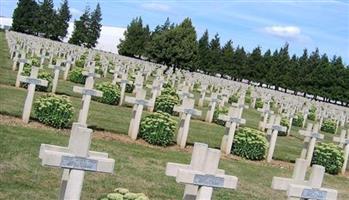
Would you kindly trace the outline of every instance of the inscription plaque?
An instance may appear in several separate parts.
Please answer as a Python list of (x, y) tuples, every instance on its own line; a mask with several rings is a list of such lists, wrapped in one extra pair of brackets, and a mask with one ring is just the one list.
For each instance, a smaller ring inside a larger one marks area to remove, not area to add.
[(307, 199), (320, 200), (326, 200), (327, 193), (326, 191), (322, 191), (318, 189), (305, 189), (302, 191), (301, 198)]
[(196, 185), (211, 187), (223, 187), (224, 185), (224, 178), (213, 176), (215, 175), (195, 175), (194, 178), (193, 184)]
[(60, 167), (65, 168), (82, 170), (89, 171), (97, 171), (97, 167), (98, 161), (81, 157), (66, 156), (62, 156), (62, 161), (61, 159)]

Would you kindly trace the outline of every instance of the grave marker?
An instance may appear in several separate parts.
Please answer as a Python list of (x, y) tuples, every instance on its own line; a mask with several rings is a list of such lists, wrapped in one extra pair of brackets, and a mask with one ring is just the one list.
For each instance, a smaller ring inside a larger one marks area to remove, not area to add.
[[(306, 153), (306, 159), (308, 163), (308, 166), (310, 166), (314, 150), (316, 142), (319, 139), (324, 139), (324, 135), (319, 133), (319, 124), (317, 123), (313, 126), (312, 131), (306, 131), (300, 130), (299, 133), (305, 137), (309, 137), (308, 138), (309, 142), (308, 147)], [(302, 158), (304, 158), (305, 153), (302, 151), (301, 159)], [(304, 141), (306, 141), (306, 138), (305, 139)]]
[(341, 171), (342, 174), (345, 174), (346, 169), (349, 167), (348, 165), (349, 155), (349, 129), (348, 131), (342, 130), (341, 132), (341, 136), (339, 137), (334, 137), (333, 140), (334, 142), (338, 142), (340, 147), (343, 148), (344, 152), (344, 160), (343, 165)]
[(58, 83), (59, 75), (60, 71), (64, 71), (65, 69), (66, 68), (61, 66), (61, 62), (57, 60), (55, 65), (51, 65), (48, 67), (54, 70), (54, 77), (52, 83), (52, 93), (55, 93), (56, 91), (56, 90)]
[(269, 143), (269, 147), (267, 157), (267, 162), (271, 162), (272, 160), (273, 155), (275, 148), (277, 138), (278, 134), (279, 131), (284, 132), (286, 132), (286, 127), (280, 125), (281, 119), (281, 117), (279, 116), (274, 117), (276, 118), (272, 117), (270, 123), (267, 124), (266, 127), (268, 129), (268, 133), (270, 133), (269, 137), (270, 137)]
[(213, 119), (213, 117), (218, 99), (217, 93), (212, 93), (211, 97), (209, 98), (205, 98), (210, 101), (209, 106), (206, 117), (205, 121), (209, 123), (211, 123)]

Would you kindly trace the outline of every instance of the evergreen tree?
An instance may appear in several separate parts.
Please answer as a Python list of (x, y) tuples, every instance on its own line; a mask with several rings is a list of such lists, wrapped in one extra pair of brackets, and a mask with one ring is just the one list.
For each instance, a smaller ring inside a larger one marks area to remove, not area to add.
[(145, 55), (145, 48), (147, 41), (149, 37), (149, 28), (145, 27), (143, 27), (143, 23), (141, 17), (137, 17), (131, 21), (130, 25), (127, 26), (127, 30), (124, 33), (125, 39), (121, 40), (120, 39), (120, 44), (118, 46), (118, 51), (120, 55), (122, 55), (134, 57), (139, 57), (139, 58), (143, 55)]
[(101, 25), (102, 15), (100, 5), (99, 3), (98, 3), (95, 9), (91, 14), (90, 19), (89, 28), (87, 31), (87, 36), (86, 47), (91, 48), (95, 47), (97, 43), (97, 41), (100, 36), (100, 35), (102, 24)]
[(12, 30), (15, 31), (30, 34), (35, 34), (35, 21), (37, 17), (38, 7), (38, 6), (35, 0), (19, 0), (13, 14)]
[(263, 65), (263, 58), (261, 53), (261, 49), (260, 47), (256, 47), (248, 57), (246, 68), (245, 68), (243, 77), (251, 81), (257, 81), (261, 80), (261, 74), (263, 71), (264, 66)]
[(53, 0), (43, 0), (39, 7), (39, 10), (37, 18), (36, 30), (39, 35), (41, 35), (46, 38), (55, 39), (56, 37), (56, 24), (57, 14), (54, 8)]
[(247, 63), (247, 56), (245, 51), (243, 47), (240, 47), (238, 46), (235, 51), (233, 58), (233, 69), (231, 76), (234, 77), (234, 80), (242, 80), (243, 78), (243, 71), (245, 70)]
[(218, 33), (214, 36), (210, 42), (209, 47), (209, 63), (207, 67), (209, 69), (207, 69), (210, 74), (219, 73), (221, 73), (221, 54), (220, 39)]
[(222, 68), (221, 73), (226, 74), (231, 74), (231, 72), (233, 69), (234, 60), (233, 59), (234, 54), (233, 43), (230, 39), (224, 46), (222, 49)]
[(208, 59), (209, 51), (209, 36), (207, 28), (206, 30), (200, 39), (199, 38), (198, 45), (198, 49), (197, 64), (197, 68), (201, 70), (206, 71), (206, 68), (209, 64), (209, 57)]
[(87, 31), (90, 26), (90, 12), (88, 6), (80, 17), (79, 20), (75, 20), (74, 25), (74, 30), (71, 37), (68, 42), (79, 46), (86, 46), (88, 45), (87, 41), (88, 41), (87, 35)]
[(57, 38), (54, 38), (58, 40), (62, 40), (66, 37), (67, 33), (67, 30), (69, 26), (69, 22), (71, 18), (71, 15), (69, 9), (68, 2), (67, 0), (63, 0), (63, 2), (60, 7), (57, 14), (56, 31), (55, 37)]

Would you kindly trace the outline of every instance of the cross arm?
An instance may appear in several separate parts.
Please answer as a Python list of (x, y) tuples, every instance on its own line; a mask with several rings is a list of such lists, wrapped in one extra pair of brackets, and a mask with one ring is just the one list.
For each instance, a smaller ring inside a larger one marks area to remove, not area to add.
[(103, 96), (103, 92), (102, 92), (98, 90), (93, 89), (89, 89), (77, 86), (74, 86), (73, 89), (74, 92), (79, 93), (84, 95), (88, 95), (93, 96), (101, 97)]
[(272, 182), (272, 189), (279, 190), (281, 190), (286, 191), (288, 188), (290, 184), (296, 184), (303, 185), (307, 184), (307, 181), (301, 180), (296, 180), (291, 178), (277, 177), (273, 177)]
[[(190, 170), (191, 168), (191, 166), (186, 164), (182, 164), (176, 163), (168, 162), (166, 166), (166, 170), (165, 174), (168, 176), (172, 176), (173, 177), (177, 176), (178, 169), (179, 170), (181, 169), (186, 170)], [(217, 169), (216, 173), (222, 175), (224, 175), (225, 171), (226, 170), (218, 169)]]
[[(65, 153), (70, 153), (70, 151), (68, 147), (64, 147), (53, 145), (45, 144), (41, 144), (40, 148), (39, 157), (41, 160), (45, 154), (46, 151), (53, 151)], [(99, 152), (93, 151), (89, 151), (89, 156), (93, 157), (108, 158), (108, 153)]]
[(30, 77), (20, 76), (19, 78), (20, 82), (28, 83), (29, 84), (33, 84), (43, 86), (47, 87), (46, 86), (48, 85), (48, 81), (43, 79), (39, 79)]
[(308, 186), (302, 185), (290, 184), (288, 189), (287, 192), (287, 196), (290, 197), (298, 197), (304, 199), (326, 200), (336, 200), (337, 198), (338, 193), (337, 190), (330, 189), (326, 188), (313, 188)]

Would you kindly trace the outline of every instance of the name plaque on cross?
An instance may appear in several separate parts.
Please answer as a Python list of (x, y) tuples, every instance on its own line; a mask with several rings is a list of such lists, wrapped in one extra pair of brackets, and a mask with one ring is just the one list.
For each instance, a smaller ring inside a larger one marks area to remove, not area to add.
[(211, 187), (223, 187), (224, 185), (224, 178), (220, 177), (217, 177), (213, 175), (195, 175), (194, 178), (193, 184), (196, 185)]
[(302, 191), (301, 198), (306, 199), (322, 200), (326, 200), (327, 192), (328, 191), (324, 191), (317, 189), (305, 189)]
[(91, 89), (83, 89), (82, 92), (83, 95), (97, 96), (97, 92), (95, 90)]
[(348, 139), (346, 140), (345, 140), (344, 144), (349, 145), (349, 139)]
[(311, 135), (311, 137), (318, 138), (316, 139), (321, 139), (321, 135), (319, 133), (313, 132)]
[(196, 113), (194, 109), (184, 109), (184, 113), (193, 115), (196, 114)]
[(128, 80), (121, 80), (120, 82), (121, 84), (124, 83), (128, 83)]
[(40, 80), (33, 78), (28, 77), (26, 81), (27, 83), (32, 84), (38, 85), (42, 82)]
[(27, 62), (27, 59), (20, 58), (18, 61), (18, 62), (25, 63)]
[(62, 161), (61, 159), (60, 167), (65, 168), (81, 170), (90, 171), (97, 171), (97, 168), (98, 160), (89, 159), (81, 157), (66, 156), (62, 156)]
[(279, 125), (274, 125), (273, 124), (272, 129), (275, 130), (282, 132), (286, 131), (286, 128)]
[(135, 102), (135, 104), (142, 105), (146, 105), (147, 103), (148, 102), (142, 99), (136, 99)]
[(231, 117), (230, 120), (230, 122), (239, 124), (242, 123), (242, 120), (238, 118), (234, 117)]

